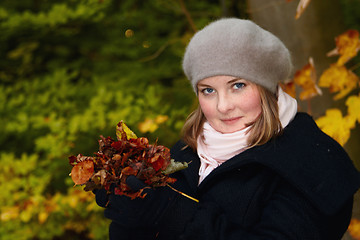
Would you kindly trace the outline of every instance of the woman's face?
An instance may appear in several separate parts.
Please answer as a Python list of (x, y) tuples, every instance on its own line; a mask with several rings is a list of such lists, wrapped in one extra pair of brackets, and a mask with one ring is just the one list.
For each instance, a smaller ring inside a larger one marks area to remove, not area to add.
[(197, 84), (199, 103), (201, 108), (209, 124), (216, 130), (222, 133), (230, 133), (235, 132), (244, 128), (250, 123), (254, 122), (261, 112), (261, 103), (260, 94), (256, 85), (249, 81), (229, 76), (214, 76), (202, 80)]

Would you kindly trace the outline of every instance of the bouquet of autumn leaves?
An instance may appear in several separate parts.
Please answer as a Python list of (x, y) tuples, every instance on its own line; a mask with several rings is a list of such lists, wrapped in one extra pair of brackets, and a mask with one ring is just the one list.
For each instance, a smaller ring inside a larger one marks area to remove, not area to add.
[(100, 136), (99, 145), (99, 149), (94, 156), (84, 156), (81, 154), (69, 157), (69, 163), (73, 166), (70, 175), (75, 185), (85, 185), (84, 191), (90, 191), (96, 189), (105, 189), (109, 192), (113, 190), (116, 195), (125, 195), (133, 199), (138, 197), (143, 198), (147, 195), (143, 193), (144, 188), (134, 193), (126, 184), (126, 178), (131, 175), (135, 176), (150, 187), (157, 187), (168, 186), (177, 180), (168, 176), (169, 174), (178, 171), (187, 167), (187, 163), (175, 162), (170, 156), (170, 150), (164, 146), (155, 144), (151, 145), (146, 137), (138, 137), (121, 121), (117, 124), (116, 131), (117, 140), (107, 137)]

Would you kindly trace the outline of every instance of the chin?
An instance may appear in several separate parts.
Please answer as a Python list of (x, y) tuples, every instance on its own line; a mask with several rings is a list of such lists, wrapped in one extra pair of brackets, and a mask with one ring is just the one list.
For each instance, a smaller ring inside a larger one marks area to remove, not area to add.
[(245, 128), (244, 126), (239, 126), (239, 127), (223, 128), (219, 131), (220, 130), (216, 130), (224, 134), (234, 133), (235, 132), (239, 131)]

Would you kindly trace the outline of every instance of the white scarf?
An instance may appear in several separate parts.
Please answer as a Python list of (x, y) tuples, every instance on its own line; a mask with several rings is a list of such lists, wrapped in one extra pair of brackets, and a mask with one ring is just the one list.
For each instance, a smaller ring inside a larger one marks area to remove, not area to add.
[[(203, 134), (198, 137), (197, 142), (197, 152), (201, 162), (201, 165), (199, 171), (199, 185), (207, 175), (217, 167), (227, 160), (244, 151), (247, 146), (247, 130), (251, 127), (247, 127), (234, 133), (221, 133), (212, 128), (208, 122), (205, 122), (203, 128)], [(294, 117), (297, 111), (297, 101), (286, 93), (279, 86), (278, 95), (279, 117), (283, 128), (285, 128)]]

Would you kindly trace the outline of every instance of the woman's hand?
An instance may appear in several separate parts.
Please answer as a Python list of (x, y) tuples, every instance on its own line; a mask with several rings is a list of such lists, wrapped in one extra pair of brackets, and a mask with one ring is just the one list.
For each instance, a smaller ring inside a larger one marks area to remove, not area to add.
[[(174, 191), (167, 187), (161, 187), (154, 189), (149, 187), (144, 189), (143, 193), (147, 194), (144, 199), (138, 198), (132, 200), (129, 197), (112, 194), (107, 194), (106, 190), (102, 189), (94, 191), (96, 197), (96, 201), (98, 205), (105, 208), (105, 217), (109, 218), (121, 226), (134, 228), (137, 227), (146, 227), (150, 228), (156, 226), (170, 204), (174, 199), (176, 195)], [(139, 190), (147, 186), (146, 184), (134, 176), (129, 176), (126, 182), (129, 187), (135, 191)]]

